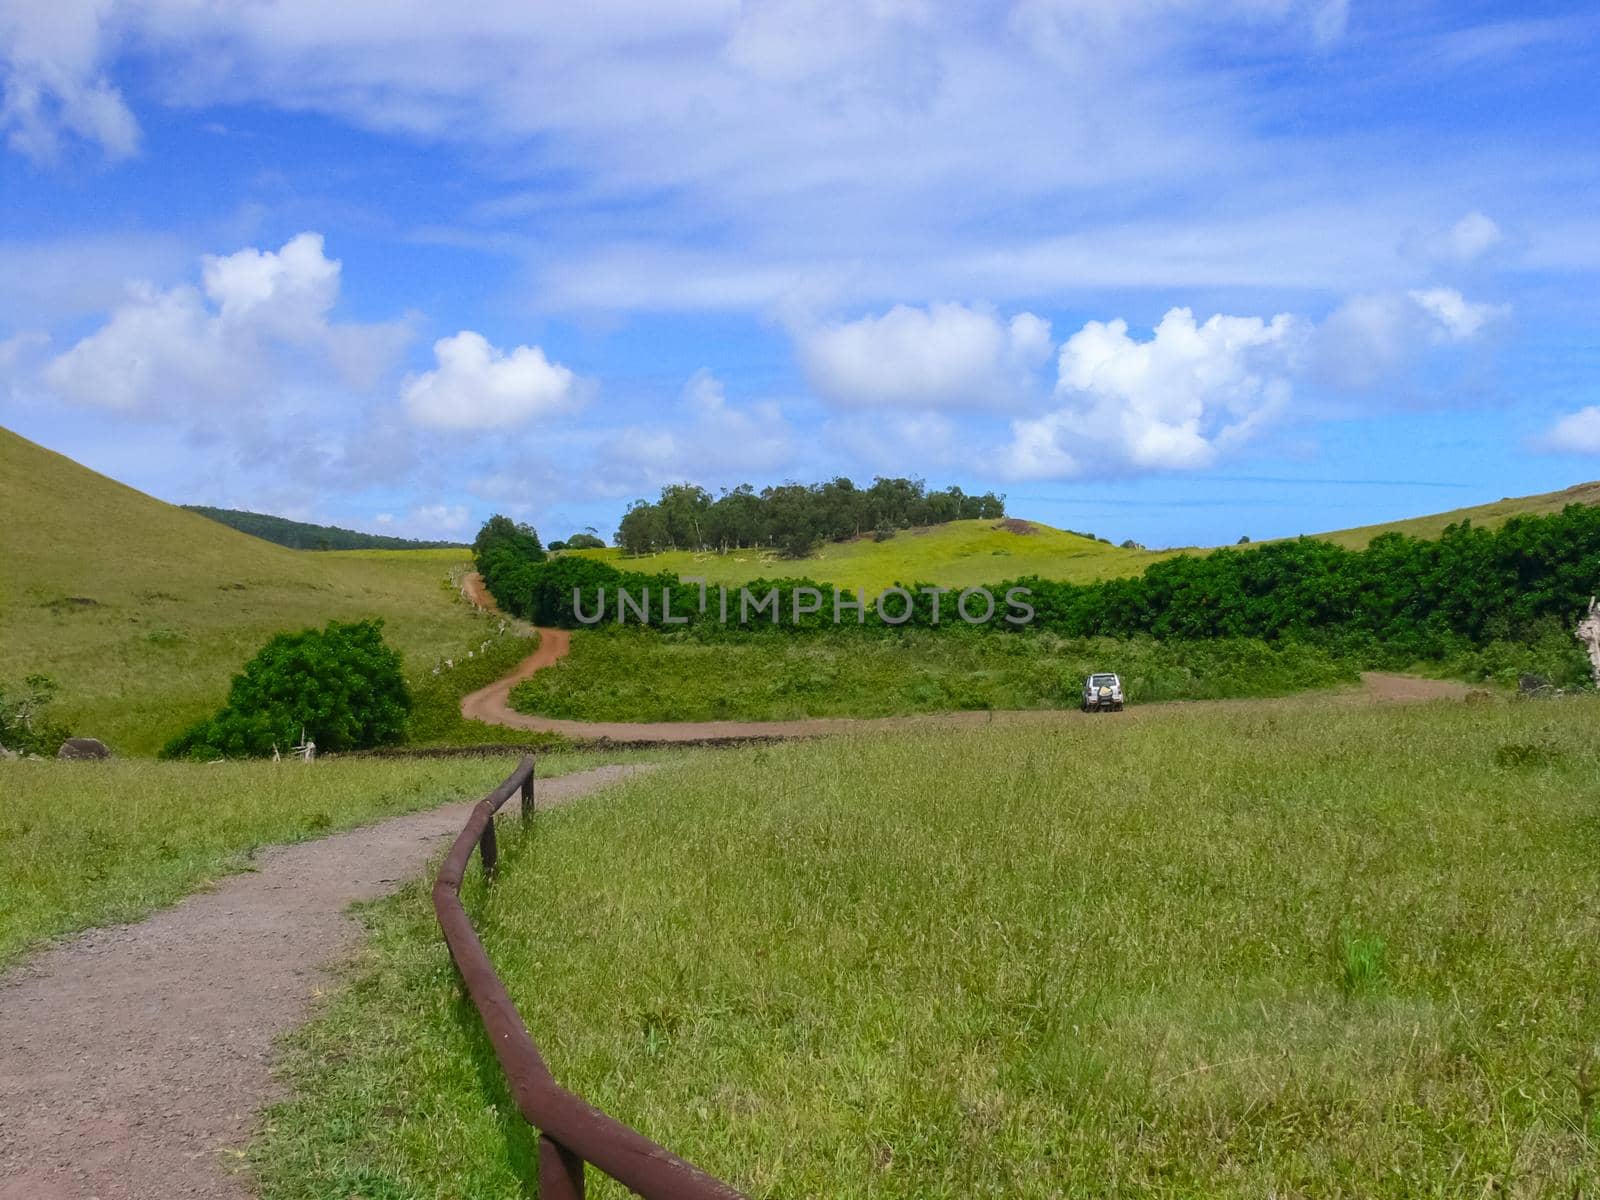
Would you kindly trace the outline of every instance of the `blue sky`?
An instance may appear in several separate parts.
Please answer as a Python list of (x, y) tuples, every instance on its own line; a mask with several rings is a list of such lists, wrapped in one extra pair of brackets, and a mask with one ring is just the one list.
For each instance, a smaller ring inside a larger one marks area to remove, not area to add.
[(1584, 4), (1365, 4), (1358, 0), (1032, 0), (987, 4), (891, 0), (605, 0), (583, 6), (296, 0), (0, 2), (0, 423), (156, 495), (422, 536), (467, 536), (493, 510), (530, 520), (549, 538), (592, 524), (608, 534), (628, 501), (685, 478), (708, 486), (896, 474), (1006, 493), (1012, 513), (1158, 546), (1310, 532), (1551, 489), (1600, 476), (1600, 15)]

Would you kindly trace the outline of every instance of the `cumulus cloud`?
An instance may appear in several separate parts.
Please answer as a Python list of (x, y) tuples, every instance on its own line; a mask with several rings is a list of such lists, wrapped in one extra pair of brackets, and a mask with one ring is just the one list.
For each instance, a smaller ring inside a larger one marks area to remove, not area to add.
[(1289, 401), (1290, 379), (1308, 334), (1303, 322), (1284, 313), (1270, 319), (1217, 315), (1197, 324), (1191, 309), (1170, 309), (1145, 342), (1130, 338), (1126, 321), (1089, 322), (1061, 346), (1053, 410), (1012, 423), (1012, 441), (1003, 456), (1002, 469), (1015, 478), (1055, 478), (1141, 470), (1184, 470), (1210, 466), (1219, 454), (1240, 443)]
[(1052, 347), (1050, 323), (1028, 312), (1005, 320), (989, 307), (944, 303), (921, 308), (899, 305), (879, 316), (869, 315), (853, 321), (804, 326), (796, 332), (797, 351), (808, 379), (819, 394), (835, 402), (857, 406), (989, 407), (1014, 403), (1032, 390), (1032, 374), (1048, 360)]
[(481, 335), (468, 329), (434, 343), (436, 369), (407, 378), (402, 387), (402, 401), (411, 420), (420, 425), (457, 430), (502, 429), (526, 423), (534, 419), (573, 411), (584, 403), (583, 385), (573, 371), (549, 360), (538, 346), (517, 346), (508, 353), (495, 348)]
[(1412, 290), (1406, 295), (1434, 322), (1428, 333), (1436, 341), (1464, 341), (1474, 337), (1489, 323), (1509, 315), (1509, 306), (1469, 302), (1458, 291), (1448, 288), (1434, 288), (1423, 290)]
[(1600, 405), (1592, 405), (1566, 415), (1557, 420), (1543, 436), (1536, 440), (1536, 448), (1555, 453), (1600, 454)]
[(1436, 288), (1406, 292), (1357, 295), (1346, 301), (1322, 323), (1317, 332), (1316, 357), (1322, 376), (1340, 387), (1367, 388), (1425, 355), (1430, 348), (1471, 340), (1492, 324), (1509, 316), (1509, 306), (1469, 301), (1453, 288)]
[(248, 248), (227, 256), (205, 256), (201, 263), (201, 286), (183, 285), (163, 290), (147, 282), (133, 282), (103, 325), (49, 362), (41, 373), (44, 385), (57, 396), (71, 403), (146, 416), (215, 410), (227, 404), (265, 401), (285, 377), (302, 377), (312, 360), (331, 366), (336, 374), (350, 361), (391, 358), (409, 334), (400, 326), (338, 324), (328, 318), (340, 288), (340, 262), (326, 257), (322, 235), (307, 231), (275, 251)]
[(388, 512), (378, 513), (371, 522), (386, 533), (418, 539), (442, 540), (463, 538), (472, 526), (471, 514), (465, 505), (439, 504), (416, 506), (403, 516)]
[(593, 481), (603, 493), (624, 494), (686, 478), (714, 482), (739, 474), (742, 480), (781, 470), (792, 463), (795, 451), (792, 430), (777, 401), (763, 400), (741, 405), (728, 401), (723, 383), (708, 369), (699, 369), (688, 379), (674, 411), (663, 424), (628, 426), (601, 439)]

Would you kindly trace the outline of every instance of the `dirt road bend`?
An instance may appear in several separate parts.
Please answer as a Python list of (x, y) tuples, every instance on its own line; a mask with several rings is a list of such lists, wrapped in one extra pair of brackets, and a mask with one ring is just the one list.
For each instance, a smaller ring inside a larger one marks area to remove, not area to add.
[[(353, 949), (361, 927), (346, 911), (353, 902), (382, 896), (416, 874), (466, 820), (471, 802), (418, 813), (312, 842), (276, 848), (260, 854), (255, 868), (134, 925), (90, 931), (0, 976), (0, 1200), (160, 1200), (195, 1197), (243, 1200), (252, 1193), (232, 1170), (259, 1109), (278, 1096), (268, 1072), (274, 1038), (306, 1019), (313, 996), (331, 983), (325, 969)], [(616, 781), (636, 768), (613, 766), (538, 782), (538, 807), (561, 803)]]

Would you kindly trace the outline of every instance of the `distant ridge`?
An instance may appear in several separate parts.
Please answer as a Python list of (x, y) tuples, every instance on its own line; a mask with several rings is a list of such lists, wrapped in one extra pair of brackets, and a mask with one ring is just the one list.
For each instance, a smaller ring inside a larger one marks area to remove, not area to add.
[(288, 548), (300, 550), (342, 550), (365, 549), (413, 550), (465, 548), (462, 542), (419, 540), (361, 532), (338, 527), (299, 522), (272, 515), (198, 505), (183, 505), (185, 509), (239, 531)]

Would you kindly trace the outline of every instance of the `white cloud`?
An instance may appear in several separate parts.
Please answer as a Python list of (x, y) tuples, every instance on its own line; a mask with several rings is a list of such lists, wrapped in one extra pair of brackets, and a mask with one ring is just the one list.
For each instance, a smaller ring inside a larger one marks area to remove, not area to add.
[(778, 471), (792, 464), (795, 451), (792, 431), (778, 403), (766, 399), (739, 406), (728, 401), (723, 383), (705, 368), (689, 377), (674, 413), (660, 425), (631, 425), (601, 439), (593, 478), (600, 490), (613, 494), (627, 494), (685, 479), (708, 483), (731, 481), (736, 474), (742, 482)]
[[(276, 0), (269, 4), (86, 0), (57, 5), (10, 0), (11, 22), (29, 31), (29, 60), (88, 90), (129, 51), (154, 67), (141, 94), (197, 112), (219, 104), (326, 113), (366, 128), (493, 148), (509, 191), (536, 177), (538, 236), (530, 267), (545, 303), (603, 306), (765, 304), (859, 273), (958, 273), (949, 248), (1027, 252), (1068, 229), (1093, 241), (1122, 222), (1118, 188), (1149, 196), (1168, 185), (1189, 194), (1203, 171), (1255, 193), (1255, 173), (1281, 186), (1284, 142), (1248, 136), (1262, 109), (1244, 95), (1243, 73), (1212, 64), (1210, 49), (1286, 56), (1339, 36), (1344, 0), (1009, 0), (997, 10), (916, 0), (697, 0), (450, 6), (423, 0)], [(589, 205), (551, 196), (550, 179), (571, 179), (584, 201), (632, 203), (627, 246), (596, 230)], [(952, 286), (880, 287), (854, 304), (907, 296), (999, 294), (971, 277)], [(1290, 272), (1281, 255), (1232, 250), (1226, 270)], [(1297, 249), (1347, 273), (1321, 227)], [(490, 236), (518, 223), (506, 213), (462, 232)], [(1191, 254), (1212, 257), (1199, 240), (1167, 259), (1192, 273)], [(48, 33), (63, 10), (76, 13), (69, 36)], [(672, 270), (673, 249), (688, 242), (691, 270)], [(1080, 282), (1067, 269), (1053, 273), (1051, 291)], [(1276, 211), (1250, 222), (1268, 230), (1280, 224)]]
[(570, 369), (550, 361), (538, 346), (517, 346), (508, 353), (493, 347), (482, 335), (469, 330), (438, 340), (433, 347), (437, 368), (405, 379), (401, 397), (410, 418), (419, 425), (458, 430), (475, 430), (513, 427), (537, 418), (574, 411), (584, 403), (583, 384)]
[(1470, 262), (1480, 257), (1502, 241), (1502, 234), (1498, 224), (1480, 211), (1476, 210), (1465, 215), (1448, 230), (1442, 247), (1450, 257), (1460, 262)]
[(1462, 341), (1474, 338), (1488, 323), (1509, 316), (1509, 306), (1469, 302), (1457, 291), (1448, 287), (1408, 291), (1408, 297), (1433, 320), (1435, 326), (1430, 332), (1436, 341)]
[(1210, 466), (1220, 453), (1247, 440), (1255, 429), (1282, 409), (1290, 397), (1289, 375), (1295, 370), (1308, 332), (1304, 322), (1283, 313), (1266, 322), (1260, 318), (1215, 315), (1199, 325), (1188, 308), (1172, 308), (1145, 342), (1130, 338), (1126, 321), (1089, 322), (1061, 347), (1054, 410), (1012, 423), (1012, 440), (1001, 461), (1006, 474), (1019, 478), (1056, 478), (1142, 470), (1187, 470)]
[(25, 331), (0, 341), (0, 374), (9, 374), (48, 346), (50, 339), (48, 335), (39, 332)]
[(457, 538), (467, 533), (472, 523), (469, 511), (465, 505), (435, 504), (414, 508), (406, 525), (410, 537), (440, 539)]
[(130, 285), (126, 301), (115, 310), (106, 324), (51, 362), (44, 371), (44, 380), (58, 396), (72, 403), (127, 412), (144, 412), (203, 402), (216, 403), (235, 399), (251, 386), (251, 377), (259, 371), (254, 346), (241, 346), (242, 354), (230, 349), (224, 328), (195, 288), (184, 286), (162, 292), (146, 282)]
[(1537, 448), (1556, 453), (1600, 454), (1600, 405), (1591, 405), (1562, 417), (1535, 443)]
[(1012, 404), (1032, 390), (1032, 374), (1048, 360), (1052, 344), (1049, 322), (1027, 312), (1005, 321), (989, 307), (944, 303), (921, 308), (899, 305), (880, 316), (867, 315), (854, 321), (802, 326), (794, 333), (800, 360), (810, 382), (820, 395), (839, 403), (859, 406), (984, 407)]
[(842, 452), (871, 471), (903, 476), (914, 463), (918, 472), (932, 468), (972, 468), (975, 456), (970, 433), (944, 412), (874, 411), (850, 414), (827, 421), (824, 427), (824, 438), (829, 446)]
[(5, 47), (0, 68), (0, 125), (11, 148), (38, 162), (48, 162), (58, 155), (63, 132), (97, 144), (112, 159), (126, 158), (136, 152), (139, 142), (138, 124), (115, 88), (103, 76), (100, 63), (113, 4), (108, 0), (79, 0), (67, 3), (31, 3), (27, 0), (10, 0), (0, 6), (0, 46)]
[(1491, 324), (1509, 316), (1509, 306), (1468, 301), (1455, 289), (1437, 288), (1405, 292), (1366, 294), (1352, 297), (1335, 310), (1317, 329), (1316, 356), (1323, 377), (1343, 388), (1367, 388), (1421, 358), (1433, 347), (1470, 341)]
[(226, 257), (206, 256), (201, 263), (202, 286), (180, 285), (164, 290), (146, 282), (132, 283), (103, 326), (46, 364), (41, 377), (50, 392), (71, 403), (143, 415), (214, 412), (229, 405), (269, 403), (285, 379), (317, 380), (317, 364), (328, 365), (348, 382), (355, 363), (369, 370), (375, 359), (390, 360), (408, 333), (399, 326), (337, 324), (328, 319), (340, 287), (340, 262), (326, 258), (321, 234), (301, 233), (275, 252), (248, 248)]

